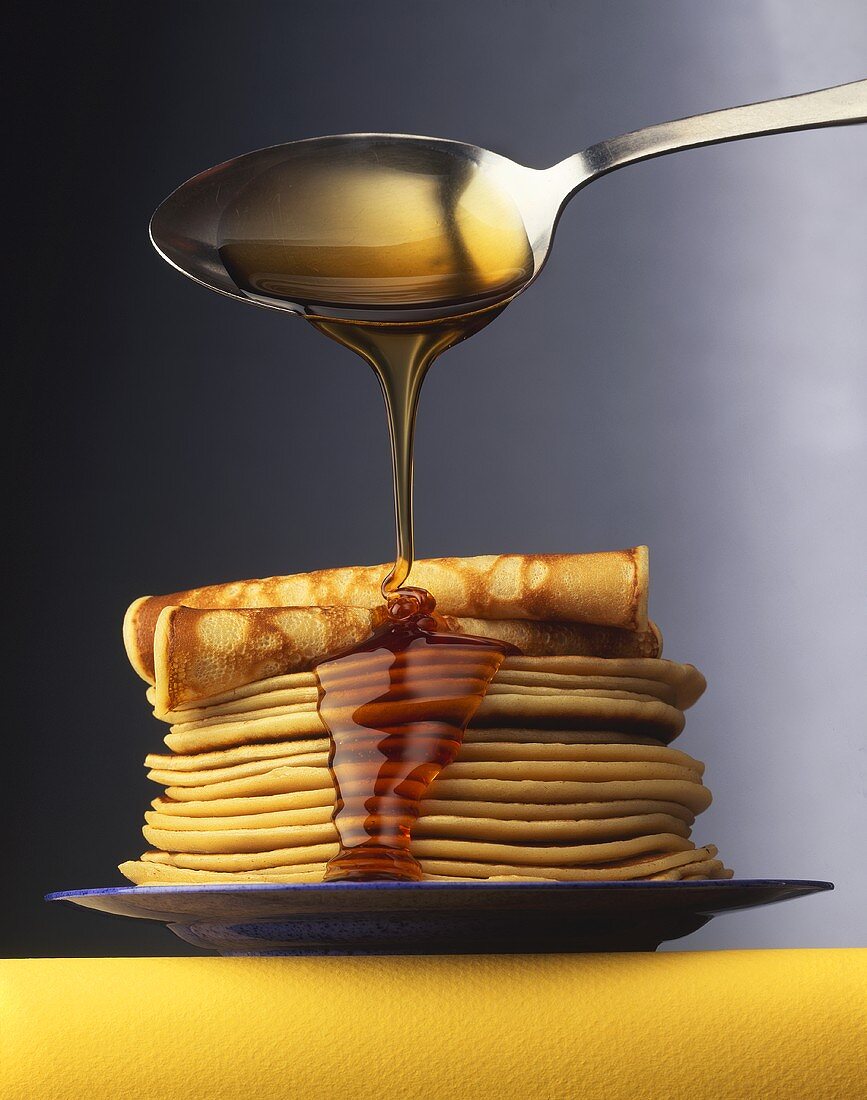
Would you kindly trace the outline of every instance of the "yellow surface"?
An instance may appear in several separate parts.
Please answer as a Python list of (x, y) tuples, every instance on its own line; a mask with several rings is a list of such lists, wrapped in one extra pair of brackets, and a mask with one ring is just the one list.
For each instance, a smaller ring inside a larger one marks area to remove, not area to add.
[(13, 960), (0, 962), (0, 1096), (5, 1100), (60, 1100), (96, 1097), (150, 1100), (293, 1097), (398, 1100), (581, 1098), (585, 1100), (693, 1100), (735, 1098), (840, 1100), (867, 1095), (867, 954), (866, 950), (748, 951), (621, 955), (418, 958)]

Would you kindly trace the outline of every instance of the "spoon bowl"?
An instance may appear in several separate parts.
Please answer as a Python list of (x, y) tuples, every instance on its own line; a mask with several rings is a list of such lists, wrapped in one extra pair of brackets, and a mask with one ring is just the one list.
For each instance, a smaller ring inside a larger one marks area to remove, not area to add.
[(478, 147), (443, 139), (387, 134), (349, 134), (296, 141), (243, 155), (211, 169), (186, 182), (159, 207), (151, 223), (151, 236), (159, 252), (179, 270), (212, 289), (260, 305), (312, 316), (382, 322), (408, 322), (475, 312), (508, 300), (534, 277), (547, 255), (552, 227), (549, 203), (540, 219), (538, 194), (545, 191), (545, 175)]
[(181, 272), (216, 291), (253, 304), (314, 317), (383, 324), (414, 323), (470, 314), (503, 305), (532, 282), (545, 264), (560, 213), (568, 200), (591, 181), (627, 164), (687, 148), (780, 132), (867, 121), (867, 79), (829, 89), (706, 114), (653, 126), (597, 144), (545, 170), (534, 169), (477, 146), (444, 139), (392, 134), (352, 134), (308, 139), (270, 147), (229, 160), (188, 180), (160, 205), (151, 222), (151, 239), (161, 255)]

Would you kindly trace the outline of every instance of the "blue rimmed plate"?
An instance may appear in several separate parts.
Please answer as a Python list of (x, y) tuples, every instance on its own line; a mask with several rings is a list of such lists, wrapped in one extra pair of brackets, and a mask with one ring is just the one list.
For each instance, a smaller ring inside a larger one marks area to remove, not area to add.
[(833, 889), (833, 884), (819, 880), (731, 880), (676, 882), (467, 882), (198, 885), (163, 885), (63, 891), (47, 895), (46, 901), (61, 901), (111, 914), (163, 922), (184, 941), (227, 956), (513, 953), (655, 950), (661, 943), (691, 934), (720, 913), (783, 901)]

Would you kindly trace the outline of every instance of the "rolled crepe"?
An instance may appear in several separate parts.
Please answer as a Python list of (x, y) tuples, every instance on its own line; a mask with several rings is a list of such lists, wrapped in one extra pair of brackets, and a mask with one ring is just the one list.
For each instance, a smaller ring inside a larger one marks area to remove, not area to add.
[[(578, 555), (509, 555), (421, 560), (414, 564), (410, 581), (433, 592), (441, 614), (486, 619), (520, 619), (577, 622), (632, 631), (647, 631), (648, 548), (638, 547), (626, 550)], [(352, 607), (372, 610), (381, 607), (380, 585), (390, 565), (322, 570), (306, 574), (234, 582), (141, 598), (130, 606), (124, 619), (124, 640), (130, 662), (142, 678), (154, 683), (154, 637), (157, 620), (164, 607), (180, 605), (197, 608)]]
[[(383, 611), (351, 607), (306, 607), (235, 609), (198, 609), (170, 605), (161, 610), (154, 631), (155, 710), (158, 716), (190, 703), (218, 696), (235, 688), (290, 673), (310, 670), (328, 655), (359, 644), (382, 621)], [(461, 633), (494, 638), (514, 645), (526, 656), (586, 655), (608, 658), (659, 656), (662, 636), (652, 623), (646, 631), (632, 632), (616, 628), (576, 623), (521, 620), (488, 620), (446, 616), (447, 627)]]

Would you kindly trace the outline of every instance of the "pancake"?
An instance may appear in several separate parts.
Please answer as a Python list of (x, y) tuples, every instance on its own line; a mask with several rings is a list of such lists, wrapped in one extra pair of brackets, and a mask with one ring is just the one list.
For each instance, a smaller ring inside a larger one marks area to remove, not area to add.
[[(643, 799), (617, 800), (594, 803), (514, 803), (425, 798), (420, 804), (420, 822), (428, 816), (451, 816), (474, 819), (535, 821), (558, 820), (590, 821), (602, 818), (619, 819), (657, 815), (691, 826), (696, 815), (688, 808), (678, 803)], [(310, 814), (295, 820), (310, 821), (329, 820), (335, 802), (333, 790), (284, 795), (271, 795), (197, 801), (175, 801), (165, 797), (156, 798), (151, 802), (152, 809), (164, 819), (178, 819), (191, 828), (193, 821), (219, 822), (223, 818), (231, 818), (237, 821), (246, 816), (268, 815), (309, 808)]]
[[(730, 875), (713, 846), (696, 847), (690, 836), (695, 817), (711, 803), (701, 762), (670, 745), (707, 684), (697, 668), (660, 658), (661, 635), (646, 619), (646, 561), (640, 551), (619, 555), (574, 556), (556, 577), (548, 559), (446, 559), (426, 564), (449, 628), (518, 644), (523, 653), (503, 659), (466, 729), (457, 757), (431, 783), (419, 805), (410, 847), (426, 878), (444, 881), (613, 881), (723, 878)], [(318, 712), (319, 688), (313, 666), (343, 641), (354, 646), (382, 619), (379, 573), (364, 568), (218, 586), (137, 601), (128, 613), (124, 633), (137, 671), (157, 681), (147, 692), (157, 717), (169, 726), (165, 750), (147, 755), (148, 777), (164, 788), (145, 814), (144, 836), (151, 850), (120, 869), (133, 882), (319, 882), (338, 847), (329, 736)], [(422, 655), (426, 694), (396, 690), (368, 705), (362, 725), (391, 735), (443, 712), (443, 701), (484, 688), (456, 647), (431, 646)], [(340, 696), (344, 685), (382, 675), (381, 661), (362, 650), (329, 674), (329, 697), (354, 715), (354, 699)], [(583, 583), (596, 571), (601, 579), (599, 592), (575, 591), (569, 585)], [(342, 794), (369, 793), (346, 778)], [(299, 606), (274, 605), (292, 596)]]
[[(301, 830), (275, 830), (269, 847), (257, 847), (257, 836), (246, 831), (225, 834), (199, 833), (179, 833), (169, 836), (147, 826), (143, 830), (147, 840), (157, 846), (162, 861), (197, 870), (248, 871), (332, 858), (338, 851), (336, 836), (330, 841), (324, 828), (311, 826)], [(601, 843), (577, 845), (533, 846), (441, 839), (412, 840), (412, 852), (420, 859), (517, 866), (527, 868), (539, 866), (581, 866), (610, 865), (649, 853), (657, 855), (694, 851), (693, 841), (674, 834), (657, 834)]]
[(165, 813), (176, 813), (182, 816), (231, 816), (248, 812), (269, 812), (273, 810), (328, 807), (329, 813), (335, 803), (335, 794), (333, 786), (330, 782), (327, 788), (316, 788), (266, 795), (243, 796), (230, 798), (197, 799), (194, 791), (188, 799), (178, 800), (166, 795), (152, 801), (152, 808)]
[(540, 744), (571, 744), (580, 745), (601, 744), (667, 747), (659, 739), (637, 734), (619, 732), (615, 730), (593, 730), (533, 729), (527, 730), (523, 729), (475, 728), (469, 727), (465, 733), (464, 744), (481, 744), (508, 741), (515, 743), (530, 741)]
[[(605, 864), (537, 867), (529, 875), (527, 867), (519, 864), (497, 864), (473, 861), (422, 859), (421, 864), (426, 878), (466, 880), (543, 879), (566, 881), (624, 881), (664, 876), (670, 879), (684, 878), (701, 872), (702, 877), (721, 878), (730, 876), (721, 862), (715, 859), (717, 849), (711, 846), (662, 854), (650, 853)], [(238, 882), (321, 881), (325, 868), (325, 859), (245, 870), (227, 869), (238, 862), (229, 858), (172, 856), (166, 853), (146, 852), (140, 861), (124, 863), (121, 869), (134, 882)], [(187, 866), (191, 862), (200, 863), (208, 861), (209, 867)], [(309, 855), (315, 854), (312, 848), (304, 851)]]
[[(422, 861), (423, 878), (432, 881), (533, 881), (546, 880), (574, 881), (647, 880), (688, 881), (698, 879), (724, 879), (732, 877), (732, 872), (726, 869), (720, 860), (707, 857), (693, 860), (679, 866), (670, 867), (662, 860), (663, 870), (654, 872), (648, 862), (636, 863), (631, 874), (624, 874), (622, 870), (583, 873), (578, 869), (551, 868), (548, 874), (517, 873), (517, 869), (497, 868), (480, 865), (465, 869), (475, 873), (462, 874), (446, 865)], [(297, 883), (322, 882), (326, 863), (234, 874), (210, 871), (198, 871), (143, 860), (124, 862), (119, 868), (126, 878), (138, 885), (193, 884), (228, 885), (258, 883)]]
[[(638, 547), (629, 550), (575, 555), (504, 555), (467, 558), (445, 558), (414, 561), (411, 582), (436, 594), (440, 614), (488, 619), (528, 619), (586, 623), (635, 631), (647, 631), (648, 548)], [(132, 604), (124, 617), (123, 637), (131, 665), (143, 678), (154, 683), (155, 630), (160, 611), (169, 606), (220, 609), (331, 607), (379, 609), (382, 605), (380, 585), (390, 565), (321, 570), (313, 573), (234, 582), (184, 590), (161, 596), (143, 597)], [(344, 648), (334, 634), (331, 639), (337, 649)]]
[(186, 771), (176, 772), (153, 769), (148, 772), (148, 778), (155, 782), (167, 785), (180, 785), (194, 787), (211, 784), (230, 782), (234, 780), (263, 774), (282, 767), (327, 768), (328, 749), (326, 744), (320, 752), (300, 754), (257, 761), (250, 761), (236, 765), (199, 771)]
[[(427, 796), (432, 799), (548, 805), (640, 800), (678, 803), (693, 814), (701, 813), (711, 802), (710, 792), (697, 779), (659, 778), (642, 778), (604, 780), (554, 779), (452, 778), (443, 772), (431, 785)], [(261, 775), (194, 787), (166, 787), (166, 797), (177, 802), (206, 802), (213, 799), (230, 799), (270, 795), (283, 795), (317, 791), (322, 801), (308, 803), (315, 806), (334, 801), (334, 790), (328, 768), (280, 767)], [(564, 768), (560, 774), (575, 775), (574, 771)]]
[(302, 704), (300, 709), (286, 710), (261, 718), (252, 719), (248, 722), (204, 725), (187, 729), (174, 728), (164, 739), (167, 746), (177, 753), (197, 753), (251, 742), (323, 736), (326, 731), (313, 704)]
[(723, 863), (712, 858), (717, 849), (709, 846), (703, 849), (593, 866), (539, 866), (529, 869), (520, 865), (482, 863), (447, 860), (421, 860), (421, 865), (426, 877), (432, 878), (501, 880), (510, 879), (601, 882), (645, 879), (663, 872), (678, 872), (669, 877), (683, 878), (689, 876), (689, 864), (704, 865), (705, 871), (702, 877), (713, 878), (727, 877)]
[(169, 852), (162, 849), (144, 854), (143, 858), (173, 866), (194, 870), (217, 870), (231, 873), (242, 872), (247, 873), (279, 867), (293, 868), (312, 863), (324, 863), (337, 854), (338, 844), (334, 841), (322, 843), (301, 845), (258, 853), (234, 852), (229, 853), (213, 852), (198, 853), (194, 852)]
[[(537, 746), (535, 752), (522, 756), (513, 752), (510, 759), (459, 758), (442, 770), (429, 789), (431, 798), (445, 785), (455, 782), (511, 782), (591, 783), (672, 781), (701, 786), (701, 770), (679, 762), (681, 755), (673, 761), (635, 757), (623, 759), (612, 758), (610, 753), (601, 757), (592, 750), (616, 748), (612, 746)], [(306, 784), (317, 778), (325, 780), (324, 786), (330, 786), (330, 775), (325, 758), (315, 764), (307, 763), (307, 755), (283, 763), (271, 760), (250, 762), (227, 768), (210, 769), (202, 772), (160, 773), (169, 777), (178, 789), (208, 792), (235, 782), (258, 781), (278, 772), (291, 788), (310, 789)], [(544, 748), (559, 749), (557, 755), (539, 757)], [(638, 746), (634, 748), (652, 751), (652, 747)]]
[(136, 885), (160, 885), (197, 884), (226, 885), (259, 882), (290, 883), (321, 882), (325, 871), (325, 863), (311, 864), (304, 867), (286, 868), (281, 872), (273, 873), (261, 872), (257, 873), (231, 874), (208, 871), (196, 871), (153, 862), (144, 858), (139, 861), (125, 861), (118, 868), (127, 879)]
[(165, 789), (166, 796), (177, 801), (189, 801), (244, 796), (251, 794), (287, 794), (311, 791), (326, 791), (333, 801), (334, 789), (330, 774), (326, 767), (293, 767), (282, 766), (272, 769), (265, 774), (193, 787), (170, 786)]
[(683, 711), (692, 706), (703, 693), (706, 687), (705, 677), (694, 666), (660, 658), (610, 658), (579, 656), (546, 656), (540, 657), (515, 656), (506, 658), (498, 673), (524, 672), (534, 676), (548, 674), (573, 676), (630, 677), (650, 680), (671, 686), (675, 692), (674, 705)]
[(151, 769), (163, 771), (201, 771), (244, 763), (249, 761), (271, 759), (293, 756), (303, 753), (327, 751), (329, 742), (327, 736), (313, 739), (282, 742), (257, 743), (234, 746), (227, 749), (208, 753), (184, 755), (174, 754), (148, 754), (145, 759), (145, 766)]
[(269, 858), (278, 851), (321, 845), (333, 845), (332, 856), (337, 853), (337, 833), (332, 821), (323, 824), (285, 827), (281, 828), (233, 830), (164, 830), (145, 825), (142, 830), (145, 838), (150, 844), (164, 852), (205, 853), (218, 853), (240, 858), (242, 853), (264, 853)]
[[(501, 683), (523, 683), (529, 686), (546, 686), (571, 688), (594, 687), (630, 690), (630, 684), (620, 684), (620, 680), (642, 680), (641, 694), (653, 694), (652, 684), (659, 690), (670, 689), (671, 696), (657, 696), (684, 711), (696, 702), (707, 686), (704, 678), (694, 666), (659, 658), (607, 658), (587, 656), (506, 657), (492, 681), (492, 686)], [(296, 701), (289, 693), (300, 687), (316, 688), (315, 672), (310, 671), (275, 676), (231, 690), (159, 715), (162, 721), (177, 723), (231, 713), (242, 713)], [(590, 678), (597, 682), (581, 684), (577, 678)], [(146, 694), (153, 704), (155, 695), (152, 687)]]
[[(590, 689), (531, 689), (526, 685), (500, 685), (482, 699), (469, 727), (612, 730), (646, 736), (668, 743), (680, 733), (685, 723), (682, 710), (651, 696), (626, 691)], [(237, 745), (280, 740), (309, 739), (326, 736), (326, 730), (317, 710), (315, 688), (299, 687), (290, 694), (281, 693), (280, 705), (258, 706), (249, 712), (226, 715), (207, 715), (173, 725), (164, 742), (175, 752), (186, 755), (220, 750)], [(430, 704), (414, 696), (401, 705), (398, 700), (389, 706), (389, 725), (404, 724)]]
[[(666, 833), (688, 838), (690, 830), (686, 822), (672, 815), (658, 814), (584, 820), (572, 818), (535, 820), (487, 818), (483, 816), (456, 816), (449, 814), (426, 813), (420, 816), (413, 829), (413, 837), (419, 839), (440, 837), (455, 840), (480, 840), (503, 843), (549, 844), (607, 840)], [(206, 832), (243, 830), (255, 833), (327, 824), (332, 828), (327, 837), (337, 841), (337, 832), (331, 821), (331, 807), (322, 807), (314, 811), (281, 811), (216, 818), (182, 816), (150, 811), (144, 815), (149, 829), (167, 832)], [(166, 851), (177, 850), (170, 844), (163, 846)]]
[[(160, 611), (154, 634), (154, 706), (158, 715), (277, 675), (304, 672), (331, 654), (357, 645), (383, 622), (384, 611), (349, 607), (278, 607), (211, 609), (169, 606)], [(606, 657), (659, 657), (662, 638), (653, 623), (645, 630), (636, 631), (582, 623), (518, 620), (496, 620), (443, 616), (445, 626), (453, 632), (496, 639), (518, 648), (524, 655), (594, 655)]]
[[(705, 765), (685, 753), (649, 739), (644, 743), (636, 743), (624, 735), (608, 733), (589, 734), (587, 739), (560, 731), (518, 730), (469, 731), (460, 752), (461, 761), (522, 759), (655, 760), (680, 765), (702, 774)], [(329, 740), (324, 737), (305, 741), (269, 743), (239, 746), (218, 752), (188, 755), (148, 755), (144, 763), (155, 772), (150, 777), (161, 783), (167, 773), (172, 782), (184, 783), (182, 773), (219, 776), (225, 769), (251, 762), (267, 761), (294, 762), (303, 754), (328, 752)], [(539, 733), (555, 732), (555, 739), (539, 740)]]

